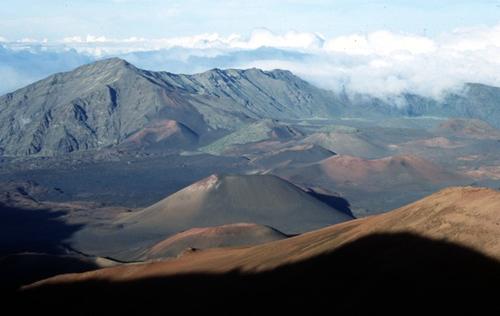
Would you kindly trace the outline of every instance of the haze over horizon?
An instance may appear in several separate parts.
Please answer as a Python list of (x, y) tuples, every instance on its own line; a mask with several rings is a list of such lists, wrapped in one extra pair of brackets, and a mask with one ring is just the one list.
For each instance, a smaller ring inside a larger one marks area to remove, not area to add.
[(430, 1), (421, 1), (417, 4), (407, 1), (290, 1), (285, 5), (277, 1), (260, 1), (249, 3), (241, 1), (219, 1), (210, 3), (197, 1), (115, 0), (85, 1), (52, 1), (41, 3), (28, 0), (23, 0), (0, 11), (0, 74), (5, 79), (0, 88), (0, 93), (9, 92), (56, 72), (67, 71), (83, 64), (107, 57), (122, 57), (141, 68), (191, 74), (214, 68), (238, 68), (287, 69), (321, 87), (338, 91), (344, 90), (384, 97), (405, 93), (412, 93), (439, 98), (445, 90), (458, 88), (467, 81), (499, 86), (500, 82), (496, 75), (500, 69), (500, 65), (494, 57), (500, 52), (500, 2), (494, 1), (441, 1), (438, 6)]

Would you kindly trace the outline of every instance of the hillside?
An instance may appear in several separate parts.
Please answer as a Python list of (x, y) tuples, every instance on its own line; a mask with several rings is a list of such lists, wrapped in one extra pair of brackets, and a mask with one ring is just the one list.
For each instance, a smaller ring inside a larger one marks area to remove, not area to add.
[(206, 249), (255, 245), (287, 238), (287, 235), (267, 226), (245, 223), (238, 223), (213, 227), (199, 228), (193, 228), (175, 235), (157, 243), (153, 246), (143, 255), (141, 259), (146, 260), (174, 257), (180, 255), (187, 250), (196, 251)]
[(277, 70), (268, 72), (256, 69), (240, 70), (226, 70), (214, 69), (197, 75), (178, 75), (165, 72), (153, 72), (139, 69), (121, 59), (111, 58), (82, 66), (70, 72), (56, 74), (18, 90), (0, 97), (0, 152), (7, 156), (40, 155), (50, 155), (105, 147), (119, 144), (164, 120), (174, 121), (201, 136), (216, 129), (233, 130), (245, 123), (264, 118), (286, 119), (304, 117), (328, 116), (335, 108), (333, 100), (326, 92), (315, 87), (286, 71)]
[(154, 122), (136, 132), (127, 138), (121, 145), (122, 148), (137, 149), (141, 149), (150, 151), (167, 150), (171, 148), (192, 148), (199, 142), (199, 135), (183, 124), (170, 120), (163, 120)]
[(315, 144), (342, 155), (346, 155), (357, 156), (365, 158), (374, 158), (383, 156), (387, 154), (388, 150), (382, 146), (372, 143), (368, 137), (357, 131), (351, 131), (343, 132), (332, 131), (330, 132), (316, 132), (302, 139), (304, 143)]
[[(237, 268), (247, 271), (257, 271), (274, 268), (287, 263), (306, 259), (337, 248), (360, 237), (375, 233), (402, 232), (409, 232), (432, 238), (443, 239), (465, 245), (496, 258), (500, 259), (500, 246), (496, 241), (500, 239), (500, 231), (496, 228), (500, 217), (497, 211), (500, 207), (500, 193), (496, 190), (467, 187), (459, 187), (446, 189), (402, 208), (383, 214), (339, 224), (284, 240), (248, 248), (229, 250), (210, 250), (185, 257), (173, 262), (155, 263), (136, 266), (125, 266), (88, 273), (85, 277), (104, 276), (114, 280), (151, 276), (160, 271), (164, 273), (176, 273), (198, 271), (228, 271)], [(62, 276), (53, 280), (70, 280), (72, 276)]]
[[(368, 96), (352, 97), (317, 88), (288, 71), (282, 70), (263, 71), (259, 69), (214, 69), (198, 74), (188, 75), (149, 71), (137, 68), (124, 60), (112, 58), (85, 65), (68, 72), (55, 74), (13, 92), (0, 97), (0, 154), (6, 156), (24, 156), (29, 155), (48, 156), (77, 151), (103, 148), (137, 140), (138, 135), (153, 135), (147, 139), (156, 139), (155, 133), (164, 122), (174, 122), (191, 136), (169, 143), (166, 149), (176, 149), (188, 147), (193, 144), (193, 137), (201, 141), (201, 146), (207, 145), (219, 137), (262, 119), (293, 120), (316, 119), (332, 119), (344, 117), (381, 120), (385, 118), (431, 116), (448, 118), (452, 117), (483, 120), (495, 127), (499, 127), (500, 115), (495, 107), (500, 95), (500, 88), (472, 84), (466, 85), (461, 93), (450, 93), (441, 102), (411, 95), (404, 96), (405, 106), (397, 107), (385, 101)], [(330, 131), (313, 135), (307, 140), (341, 154), (366, 155), (383, 151), (360, 134), (341, 131)]]
[(500, 139), (500, 130), (494, 128), (489, 124), (484, 121), (476, 119), (449, 119), (438, 126), (437, 131), (439, 133), (453, 137), (457, 137), (477, 139)]
[[(276, 300), (289, 304), (278, 304), (282, 310), (329, 308), (336, 311), (353, 311), (376, 310), (397, 312), (410, 305), (415, 307), (413, 311), (430, 309), (437, 310), (480, 310), (486, 306), (495, 308), (491, 303), (478, 304), (498, 288), (500, 265), (499, 231), (497, 227), (499, 219), (500, 193), (494, 190), (468, 187), (456, 187), (443, 190), (417, 202), (385, 214), (343, 223), (295, 237), (262, 245), (237, 249), (216, 249), (191, 253), (174, 260), (109, 268), (80, 274), (61, 275), (35, 284), (25, 289), (27, 294), (44, 295), (62, 294), (61, 289), (66, 289), (65, 297), (76, 301), (81, 290), (97, 289), (99, 285), (109, 290), (120, 291), (120, 296), (108, 296), (106, 300), (122, 298), (126, 295), (150, 303), (166, 293), (177, 299), (171, 302), (184, 304), (193, 299), (203, 303), (203, 308), (220, 308), (222, 303), (215, 298), (225, 295), (227, 307), (253, 302), (244, 313), (251, 313)], [(138, 297), (138, 291), (146, 285), (155, 290)], [(389, 295), (395, 301), (389, 304), (376, 305)], [(202, 311), (194, 306), (183, 305), (190, 310)], [(96, 295), (91, 302), (102, 302)], [(333, 295), (336, 304), (330, 303)]]
[(293, 138), (297, 138), (304, 135), (298, 130), (290, 126), (275, 120), (264, 119), (256, 122), (245, 125), (232, 133), (223, 137), (208, 145), (200, 148), (201, 151), (216, 155), (224, 154), (235, 145), (240, 145), (267, 140), (280, 140), (285, 141)]
[(319, 183), (335, 185), (337, 187), (356, 187), (368, 191), (377, 190), (394, 187), (405, 184), (420, 185), (429, 185), (441, 183), (450, 183), (464, 179), (464, 177), (453, 173), (425, 159), (412, 155), (391, 156), (378, 159), (366, 159), (345, 155), (337, 155), (321, 161), (291, 168), (287, 168), (277, 169), (272, 172), (298, 183)]
[(72, 237), (72, 247), (93, 255), (106, 256), (121, 260), (134, 260), (141, 256), (145, 249), (173, 235), (194, 227), (208, 227), (246, 222), (269, 226), (287, 234), (296, 234), (352, 219), (351, 215), (335, 209), (324, 203), (293, 184), (274, 176), (266, 175), (212, 175), (177, 192), (151, 206), (124, 218), (106, 227), (85, 227)]

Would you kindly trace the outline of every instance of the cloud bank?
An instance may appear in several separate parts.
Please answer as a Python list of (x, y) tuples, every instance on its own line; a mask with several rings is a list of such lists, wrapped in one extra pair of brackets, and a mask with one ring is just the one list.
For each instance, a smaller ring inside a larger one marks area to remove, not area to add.
[(256, 67), (266, 69), (282, 68), (287, 69), (321, 87), (334, 90), (369, 94), (379, 97), (389, 97), (403, 93), (411, 93), (438, 98), (446, 91), (459, 87), (464, 83), (471, 81), (500, 87), (500, 25), (493, 27), (480, 27), (459, 29), (433, 38), (420, 35), (380, 31), (363, 34), (353, 34), (331, 38), (326, 38), (320, 34), (294, 31), (278, 34), (265, 29), (256, 29), (247, 36), (236, 34), (222, 36), (216, 33), (201, 34), (193, 36), (149, 39), (134, 37), (123, 39), (114, 39), (93, 35), (68, 37), (56, 42), (30, 40), (10, 41), (0, 37), (0, 76), (6, 78), (0, 86), (0, 92), (6, 92), (26, 84), (31, 81), (58, 71), (68, 70), (89, 61), (112, 56), (123, 57), (139, 67), (147, 69), (186, 73), (200, 72), (213, 68), (245, 68)]

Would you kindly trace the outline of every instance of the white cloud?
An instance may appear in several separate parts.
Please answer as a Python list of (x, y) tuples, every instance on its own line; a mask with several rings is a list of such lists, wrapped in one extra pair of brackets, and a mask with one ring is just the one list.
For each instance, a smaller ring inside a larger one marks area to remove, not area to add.
[(102, 51), (110, 53), (120, 53), (127, 52), (166, 49), (174, 47), (180, 47), (194, 49), (208, 49), (212, 48), (223, 49), (256, 49), (262, 47), (267, 47), (301, 49), (305, 50), (312, 49), (322, 49), (324, 41), (321, 35), (312, 33), (291, 31), (281, 35), (272, 32), (263, 28), (253, 30), (249, 37), (245, 37), (239, 34), (232, 34), (228, 36), (222, 36), (217, 33), (204, 33), (190, 36), (150, 39), (137, 37), (133, 37), (122, 39), (114, 39), (101, 36), (88, 35), (84, 37), (78, 36), (63, 38), (62, 43), (69, 45), (80, 51), (91, 52), (98, 48)]
[(294, 48), (299, 49), (318, 49), (323, 47), (324, 40), (320, 35), (311, 33), (291, 31), (282, 35), (278, 35), (266, 29), (257, 29), (252, 32), (250, 37), (245, 40), (241, 40), (237, 37), (233, 36), (233, 40), (228, 40), (230, 47), (236, 48), (255, 49), (261, 47)]
[(417, 36), (395, 34), (387, 31), (379, 31), (365, 35), (361, 35), (357, 34), (353, 35), (337, 37), (330, 40), (326, 43), (324, 47), (327, 51), (338, 52), (349, 54), (372, 55), (390, 55), (398, 52), (416, 54), (433, 53), (436, 49), (436, 44), (431, 40), (425, 37)]
[(477, 82), (500, 86), (500, 61), (497, 57), (500, 52), (500, 26), (491, 28), (460, 30), (436, 39), (406, 34), (399, 34), (383, 31), (363, 35), (356, 34), (328, 39), (319, 50), (310, 49), (311, 56), (305, 60), (295, 61), (271, 60), (257, 60), (241, 65), (242, 67), (285, 68), (323, 87), (335, 90), (347, 89), (354, 92), (365, 93), (381, 97), (408, 92), (439, 98), (443, 92), (460, 86), (466, 82)]
[[(417, 35), (380, 31), (364, 34), (354, 34), (326, 39), (318, 34), (292, 31), (281, 34), (274, 33), (266, 29), (256, 29), (247, 36), (232, 34), (225, 36), (215, 33), (207, 33), (189, 36), (150, 39), (139, 37), (117, 39), (93, 35), (69, 37), (57, 42), (29, 41), (20, 41), (3, 44), (18, 50), (33, 47), (43, 47), (53, 52), (64, 52), (71, 48), (84, 56), (95, 58), (110, 56), (124, 56), (139, 66), (159, 70), (196, 72), (215, 67), (226, 68), (232, 67), (237, 68), (257, 67), (266, 69), (285, 68), (323, 87), (338, 90), (346, 88), (351, 91), (371, 94), (381, 97), (407, 92), (437, 97), (445, 90), (454, 88), (465, 82), (476, 82), (500, 86), (500, 25), (496, 26), (462, 29), (434, 38)], [(262, 47), (270, 47), (275, 49), (264, 51)]]
[[(64, 38), (62, 42), (65, 43), (71, 44), (72, 43), (89, 43), (93, 44), (98, 43), (105, 43), (112, 42), (112, 41), (103, 36), (98, 36), (88, 35), (84, 38), (80, 37), (81, 36), (76, 36)], [(123, 40), (121, 41), (125, 41), (127, 40)]]
[(450, 34), (443, 36), (443, 47), (448, 49), (462, 52), (469, 51), (479, 51), (494, 48), (500, 48), (500, 25), (490, 28), (486, 27), (464, 28), (455, 30)]

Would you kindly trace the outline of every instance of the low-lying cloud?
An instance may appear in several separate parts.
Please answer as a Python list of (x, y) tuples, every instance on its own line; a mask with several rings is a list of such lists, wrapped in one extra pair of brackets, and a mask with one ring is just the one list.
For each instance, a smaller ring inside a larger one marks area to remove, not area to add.
[(276, 34), (266, 29), (257, 29), (247, 36), (236, 34), (224, 36), (215, 33), (184, 37), (149, 39), (133, 37), (125, 39), (112, 39), (100, 36), (69, 37), (53, 43), (29, 40), (10, 42), (0, 38), (4, 43), (0, 50), (0, 76), (5, 79), (0, 87), (0, 92), (6, 92), (57, 71), (68, 70), (89, 61), (112, 56), (123, 57), (139, 67), (150, 69), (186, 73), (200, 72), (213, 68), (245, 68), (256, 67), (266, 69), (282, 68), (287, 69), (323, 88), (369, 94), (380, 97), (392, 96), (408, 92), (438, 98), (445, 91), (458, 87), (467, 82), (476, 82), (500, 87), (500, 25), (495, 27), (482, 27), (461, 29), (432, 38), (423, 35), (403, 34), (381, 31), (364, 34), (353, 34), (332, 38), (326, 38), (320, 34), (291, 31), (283, 34)]

